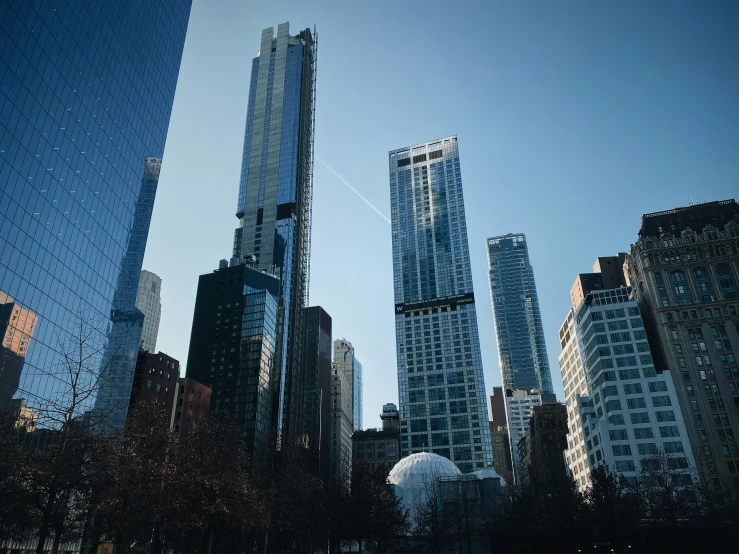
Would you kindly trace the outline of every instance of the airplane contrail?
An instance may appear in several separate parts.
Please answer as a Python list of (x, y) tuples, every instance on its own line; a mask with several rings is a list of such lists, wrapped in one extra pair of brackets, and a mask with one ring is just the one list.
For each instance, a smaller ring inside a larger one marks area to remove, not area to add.
[(325, 162), (321, 158), (316, 155), (316, 159), (323, 165), (332, 173), (342, 182), (348, 187), (363, 201), (388, 223), (391, 223), (390, 219), (384, 214), (374, 205), (358, 191)]

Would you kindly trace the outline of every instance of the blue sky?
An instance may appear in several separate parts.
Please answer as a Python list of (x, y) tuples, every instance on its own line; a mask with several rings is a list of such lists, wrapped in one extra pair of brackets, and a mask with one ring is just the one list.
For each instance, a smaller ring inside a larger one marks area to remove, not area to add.
[[(555, 390), (562, 400), (557, 331), (570, 306), (569, 289), (577, 273), (589, 271), (596, 256), (625, 251), (636, 238), (641, 214), (689, 204), (738, 196), (739, 165), (739, 3), (659, 1), (419, 2), (374, 0), (370, 2), (256, 2), (237, 0), (194, 0), (144, 266), (163, 278), (163, 308), (157, 348), (186, 362), (198, 276), (231, 254), (251, 62), (258, 48), (262, 29), (289, 20), (293, 33), (316, 24), (319, 38), (315, 149), (320, 158), (386, 215), (390, 215), (387, 151), (451, 134), (458, 135), (483, 360), (488, 391), (501, 382), (487, 279), (485, 238), (511, 232), (526, 232), (537, 284)], [(310, 300), (333, 315), (334, 336), (350, 339), (364, 367), (364, 426), (378, 426), (382, 403), (397, 401), (390, 225), (317, 160), (315, 166)]]

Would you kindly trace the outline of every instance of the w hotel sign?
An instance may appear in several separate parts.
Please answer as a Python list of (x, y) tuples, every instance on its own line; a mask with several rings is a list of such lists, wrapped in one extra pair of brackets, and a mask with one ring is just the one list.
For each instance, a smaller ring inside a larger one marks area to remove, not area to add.
[(456, 311), (457, 306), (467, 304), (474, 304), (474, 293), (469, 293), (440, 297), (426, 300), (422, 300), (397, 304), (395, 306), (395, 311), (396, 315), (417, 311), (422, 311), (441, 308), (449, 308)]

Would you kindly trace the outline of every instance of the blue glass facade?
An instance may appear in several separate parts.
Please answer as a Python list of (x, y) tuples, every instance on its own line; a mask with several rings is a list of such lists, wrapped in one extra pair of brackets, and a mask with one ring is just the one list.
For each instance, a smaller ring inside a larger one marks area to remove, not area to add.
[(93, 403), (111, 414), (117, 426), (125, 418), (143, 317), (134, 305), (190, 10), (191, 0), (111, 2), (100, 0), (20, 0), (0, 3), (0, 289), (8, 302), (33, 315), (34, 325), (18, 325), (14, 332), (24, 344), (23, 365), (17, 383), (10, 383), (15, 398), (25, 398), (32, 409), (41, 411), (50, 399), (57, 399), (66, 391), (60, 348), (79, 340), (80, 329), (91, 329), (89, 368), (104, 369), (103, 388)]
[(510, 390), (526, 390), (537, 389), (543, 393), (553, 393), (551, 377), (533, 270), (529, 257), (525, 234), (510, 234), (504, 236), (489, 238), (487, 243), (490, 291), (496, 330), (500, 364), (504, 389)]
[(283, 432), (292, 430), (298, 435), (302, 426), (300, 420), (302, 397), (302, 354), (303, 310), (307, 304), (308, 286), (312, 176), (316, 46), (314, 33), (307, 29), (294, 36), (290, 35), (288, 22), (278, 26), (276, 37), (273, 28), (263, 30), (259, 54), (253, 61), (248, 104), (241, 177), (236, 212), (239, 222), (234, 238), (234, 257), (240, 258), (253, 255), (259, 268), (279, 276), (281, 282), (275, 379), (277, 437), (281, 440)]
[(401, 456), (428, 450), (453, 460), (464, 472), (492, 466), (492, 452), (468, 245), (457, 137), (454, 136), (389, 152), (396, 332), (401, 432)]

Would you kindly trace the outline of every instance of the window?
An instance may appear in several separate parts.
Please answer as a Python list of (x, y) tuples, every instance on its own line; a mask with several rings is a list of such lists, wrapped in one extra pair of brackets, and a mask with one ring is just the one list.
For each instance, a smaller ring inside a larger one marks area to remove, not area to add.
[(609, 430), (609, 436), (612, 441), (624, 441), (628, 440), (628, 432), (624, 429)]
[(649, 416), (647, 412), (635, 412), (630, 414), (631, 424), (640, 424), (649, 423)]
[(643, 456), (648, 455), (654, 455), (658, 453), (657, 446), (653, 443), (641, 443), (637, 445), (638, 453)]
[(640, 397), (631, 398), (627, 399), (627, 405), (630, 410), (635, 409), (645, 408), (646, 404), (644, 398)]
[(708, 274), (705, 268), (694, 268), (693, 273), (698, 294), (703, 302), (713, 302), (715, 299)]
[(663, 411), (656, 411), (656, 418), (658, 422), (667, 422), (676, 421), (675, 413), (671, 410), (667, 410)]
[(652, 397), (652, 403), (654, 407), (660, 407), (671, 406), (671, 401), (668, 395), (658, 396)]
[(621, 460), (615, 462), (615, 467), (617, 472), (635, 472), (635, 465), (633, 460)]
[(155, 388), (156, 393), (161, 391), (161, 384), (157, 384)]
[(147, 380), (146, 385), (147, 388), (151, 388), (152, 386), (152, 382), (151, 380)]
[(649, 390), (651, 393), (658, 392), (666, 392), (667, 390), (667, 386), (665, 381), (658, 381), (654, 382), (650, 382), (649, 385)]
[(737, 290), (733, 276), (728, 265), (721, 265), (716, 268), (717, 275), (720, 287), (722, 289), (722, 293), (725, 299), (729, 300), (737, 298)]
[(671, 275), (671, 280), (676, 303), (681, 305), (690, 304), (691, 302), (690, 292), (686, 280), (685, 274), (681, 271), (674, 271)]
[(630, 445), (626, 444), (627, 445), (612, 445), (613, 455), (618, 457), (625, 456), (629, 456), (632, 454)]
[(645, 428), (634, 428), (634, 435), (637, 440), (653, 438), (653, 431), (651, 427), (647, 427)]
[(660, 435), (662, 438), (675, 437), (679, 437), (679, 431), (677, 426), (661, 426), (660, 429)]

